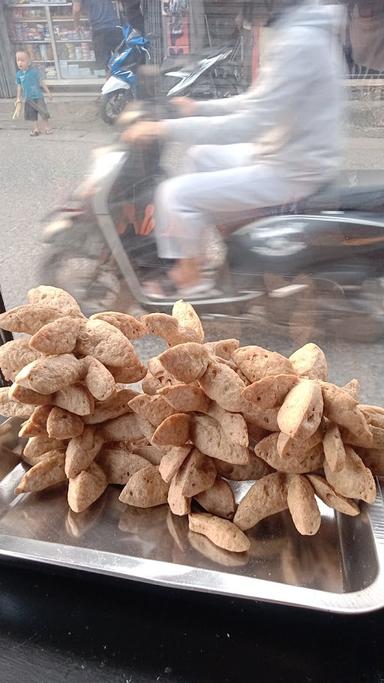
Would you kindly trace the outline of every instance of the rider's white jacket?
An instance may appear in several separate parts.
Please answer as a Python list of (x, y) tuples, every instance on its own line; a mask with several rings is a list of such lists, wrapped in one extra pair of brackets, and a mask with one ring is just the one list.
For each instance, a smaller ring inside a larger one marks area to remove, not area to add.
[(242, 95), (226, 99), (201, 102), (198, 109), (198, 116), (169, 121), (167, 128), (170, 139), (199, 145), (203, 144), (224, 145), (249, 142), (250, 164), (278, 164), (287, 177), (321, 182), (335, 174), (339, 166), (342, 152), (342, 135), (344, 103), (342, 80), (345, 74), (345, 64), (339, 39), (344, 18), (343, 8), (335, 5), (320, 5), (312, 1), (286, 13), (270, 30), (270, 38), (260, 73), (251, 88)]

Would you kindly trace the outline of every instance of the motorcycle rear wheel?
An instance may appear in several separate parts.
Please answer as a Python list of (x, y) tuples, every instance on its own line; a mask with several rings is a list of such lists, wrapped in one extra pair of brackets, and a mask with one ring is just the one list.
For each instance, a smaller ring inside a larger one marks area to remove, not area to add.
[(100, 107), (100, 115), (104, 122), (110, 125), (114, 125), (117, 121), (118, 118), (125, 108), (127, 104), (133, 100), (132, 90), (120, 89), (102, 96)]

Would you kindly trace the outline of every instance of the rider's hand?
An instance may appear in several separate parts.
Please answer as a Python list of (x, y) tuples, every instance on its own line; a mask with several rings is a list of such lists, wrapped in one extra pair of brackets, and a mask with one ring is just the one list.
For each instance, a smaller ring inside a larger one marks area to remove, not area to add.
[(133, 144), (146, 144), (152, 142), (152, 141), (166, 136), (166, 125), (164, 122), (140, 121), (132, 126), (122, 133), (121, 139), (125, 142)]
[(172, 104), (175, 105), (180, 115), (185, 117), (192, 116), (196, 113), (198, 106), (196, 101), (187, 97), (178, 97), (172, 99)]

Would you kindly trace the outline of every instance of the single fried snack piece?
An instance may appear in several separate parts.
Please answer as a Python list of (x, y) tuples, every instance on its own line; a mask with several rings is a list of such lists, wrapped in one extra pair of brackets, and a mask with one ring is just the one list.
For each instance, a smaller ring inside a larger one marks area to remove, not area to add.
[(292, 364), (288, 359), (278, 353), (270, 351), (258, 346), (247, 346), (237, 349), (233, 354), (233, 358), (236, 364), (247, 378), (251, 382), (255, 382), (268, 375), (289, 374), (295, 374)]
[(176, 318), (163, 313), (154, 313), (143, 316), (141, 319), (146, 326), (148, 333), (158, 336), (164, 339), (170, 347), (187, 342), (195, 342), (199, 343), (199, 337), (195, 332), (193, 328), (181, 326)]
[(53, 407), (47, 419), (46, 427), (49, 438), (64, 439), (68, 439), (81, 435), (84, 429), (84, 423), (80, 417), (58, 407)]
[(323, 400), (320, 386), (313, 380), (303, 380), (291, 389), (278, 413), (278, 423), (280, 430), (289, 436), (301, 440), (305, 440), (314, 434), (320, 425), (323, 413)]
[(289, 481), (288, 486), (287, 497), (288, 507), (292, 517), (295, 526), (301, 535), (312, 535), (316, 534), (320, 527), (321, 521), (321, 515), (315, 497), (314, 491), (310, 483), (307, 478), (301, 475), (294, 475)]
[(246, 535), (232, 522), (208, 513), (193, 513), (189, 515), (189, 527), (190, 531), (201, 534), (209, 539), (213, 543), (223, 549), (233, 552), (245, 552), (249, 550), (250, 546), (250, 542)]
[(29, 438), (27, 443), (23, 450), (22, 458), (29, 464), (34, 464), (35, 460), (48, 451), (59, 449), (66, 449), (67, 441), (63, 441), (59, 439), (50, 439), (47, 435), (43, 434), (38, 436)]
[(131, 343), (119, 329), (102, 320), (89, 320), (83, 324), (78, 335), (76, 347), (77, 353), (85, 356), (89, 355), (106, 364), (111, 367), (134, 366), (139, 363), (133, 347)]
[(110, 371), (98, 360), (88, 355), (84, 360), (86, 369), (85, 384), (88, 390), (95, 399), (99, 401), (105, 401), (113, 395), (116, 383), (114, 378)]
[(161, 461), (164, 456), (163, 448), (156, 448), (155, 446), (144, 444), (139, 443), (137, 444), (130, 444), (130, 448), (134, 453), (139, 455), (146, 459), (150, 464), (156, 465), (160, 465)]
[(0, 327), (5, 330), (12, 332), (25, 333), (33, 335), (42, 327), (47, 324), (66, 315), (60, 310), (43, 306), (36, 304), (32, 305), (26, 304), (14, 308), (0, 314)]
[(30, 304), (38, 305), (54, 308), (60, 310), (64, 316), (82, 316), (81, 310), (75, 299), (66, 291), (57, 287), (41, 285), (28, 291), (27, 299)]
[(181, 490), (181, 486), (177, 475), (171, 480), (170, 484), (167, 501), (170, 509), (173, 514), (180, 517), (188, 514), (191, 510), (191, 499), (183, 495)]
[(100, 466), (96, 463), (92, 461), (87, 470), (82, 471), (75, 477), (69, 480), (68, 493), (68, 503), (70, 508), (75, 512), (79, 513), (84, 511), (102, 495), (108, 485), (106, 476)]
[(22, 339), (12, 340), (0, 346), (0, 367), (5, 379), (8, 380), (14, 380), (18, 372), (26, 365), (38, 359), (41, 355), (40, 353), (33, 350), (29, 347), (29, 339)]
[(208, 512), (223, 518), (232, 519), (235, 511), (236, 506), (233, 492), (229, 484), (219, 477), (215, 482), (213, 486), (209, 489), (200, 493), (193, 498)]
[(60, 318), (41, 327), (31, 338), (29, 342), (30, 347), (35, 350), (47, 355), (57, 355), (66, 353), (70, 353), (74, 350), (81, 323), (81, 318), (67, 316)]
[(59, 356), (42, 357), (30, 363), (20, 370), (15, 379), (18, 384), (42, 394), (51, 394), (61, 389), (82, 379), (85, 373), (84, 363), (71, 354), (64, 354)]
[(340, 471), (344, 465), (346, 456), (344, 446), (338, 426), (330, 422), (327, 426), (323, 441), (323, 445), (325, 458), (331, 471)]
[(30, 389), (28, 389), (16, 383), (14, 383), (9, 389), (9, 399), (22, 403), (35, 405), (37, 406), (42, 405), (53, 404), (53, 394), (43, 395)]
[(277, 444), (277, 451), (281, 457), (288, 456), (293, 453), (296, 453), (300, 450), (306, 452), (310, 450), (319, 444), (321, 444), (323, 440), (325, 431), (325, 426), (322, 422), (319, 427), (313, 435), (304, 441), (292, 438), (282, 432), (279, 433)]
[(159, 466), (159, 471), (165, 482), (169, 483), (180, 468), (191, 451), (192, 447), (191, 445), (186, 445), (188, 446), (172, 447), (162, 456)]
[(64, 453), (54, 451), (53, 453), (36, 464), (31, 467), (24, 475), (15, 490), (16, 494), (35, 491), (40, 491), (66, 480), (64, 468)]
[(195, 385), (187, 384), (180, 384), (173, 386), (167, 386), (161, 389), (160, 392), (161, 396), (178, 412), (207, 412), (209, 407), (210, 401), (201, 388)]
[(360, 390), (360, 382), (356, 379), (351, 379), (347, 384), (342, 387), (342, 390), (350, 394), (352, 398), (354, 398), (358, 402)]
[(363, 461), (366, 466), (371, 470), (374, 475), (380, 476), (384, 476), (384, 449), (361, 448), (359, 450), (359, 454)]
[(213, 400), (223, 409), (234, 412), (240, 412), (244, 403), (242, 396), (245, 385), (237, 373), (229, 367), (223, 364), (210, 361), (205, 372), (199, 379), (199, 384), (209, 398)]
[(100, 450), (104, 442), (102, 435), (98, 430), (91, 426), (86, 426), (81, 435), (70, 439), (66, 450), (65, 469), (66, 477), (71, 478), (76, 477), (81, 471), (87, 469), (91, 463), (96, 457)]
[(235, 350), (239, 348), (239, 340), (235, 339), (227, 339), (213, 342), (206, 342), (204, 345), (207, 350), (212, 354), (223, 359), (228, 360), (232, 360), (232, 356)]
[(308, 474), (307, 476), (317, 496), (328, 506), (342, 513), (352, 516), (358, 515), (360, 511), (358, 506), (355, 501), (349, 499), (337, 493), (331, 485), (321, 476), (313, 474)]
[(47, 429), (46, 429), (48, 417), (53, 407), (47, 404), (46, 406), (40, 406), (36, 407), (29, 419), (23, 424), (19, 432), (19, 437), (29, 437), (36, 436), (40, 434), (47, 434)]
[(94, 409), (94, 398), (82, 384), (74, 384), (63, 388), (54, 394), (52, 402), (54, 405), (58, 407), (80, 416), (90, 416)]
[(298, 381), (297, 375), (281, 374), (283, 375), (269, 375), (249, 385), (243, 390), (242, 395), (244, 399), (254, 404), (260, 409), (272, 408), (278, 405), (280, 406), (288, 393)]
[(328, 368), (326, 358), (324, 353), (320, 347), (313, 343), (307, 343), (290, 356), (289, 360), (292, 364), (295, 373), (300, 376), (304, 376), (310, 379), (318, 379), (326, 381), (328, 378)]
[(96, 460), (106, 475), (108, 483), (125, 486), (131, 476), (141, 469), (148, 466), (148, 460), (136, 454), (131, 452), (125, 448), (105, 445)]
[(332, 472), (327, 463), (324, 463), (324, 472), (327, 480), (336, 492), (348, 498), (362, 499), (368, 503), (373, 503), (376, 497), (376, 487), (374, 479), (371, 472), (364, 464), (362, 460), (356, 452), (350, 447), (346, 445), (345, 450), (346, 456), (344, 466), (340, 471)]
[(126, 313), (107, 311), (91, 315), (89, 320), (101, 320), (110, 324), (119, 329), (127, 339), (137, 339), (147, 335), (147, 329), (143, 322)]
[(168, 417), (158, 426), (153, 435), (151, 441), (154, 446), (165, 445), (183, 446), (189, 439), (190, 421), (190, 414), (176, 413)]
[[(369, 421), (371, 424), (371, 418), (376, 417), (376, 418), (383, 417), (384, 415), (384, 408), (383, 408), (379, 406), (364, 404), (360, 404), (359, 407), (364, 413), (365, 414), (369, 416)], [(377, 426), (382, 426), (380, 423), (375, 425)], [(376, 422), (372, 422), (373, 425)]]
[(193, 332), (194, 336), (194, 341), (201, 343), (204, 343), (204, 330), (199, 317), (192, 305), (182, 300), (178, 300), (174, 305), (172, 311), (172, 315), (178, 322), (182, 329), (187, 329)]
[(324, 381), (321, 385), (324, 402), (324, 415), (333, 422), (349, 430), (354, 435), (363, 439), (368, 447), (370, 444), (371, 438), (371, 434), (367, 420), (363, 412), (357, 406), (357, 400), (352, 397), (351, 394), (333, 384)]
[(279, 436), (277, 432), (266, 437), (255, 446), (255, 454), (266, 462), (275, 469), (281, 472), (296, 474), (301, 474), (314, 471), (323, 466), (324, 459), (324, 454), (323, 447), (321, 443), (307, 451), (301, 448), (287, 452), (284, 456), (280, 456), (277, 449), (277, 444)]
[(216, 469), (213, 460), (203, 454), (195, 447), (176, 474), (176, 478), (179, 483), (181, 492), (185, 497), (191, 497), (212, 487), (216, 478)]
[(249, 444), (249, 440), (247, 424), (244, 417), (239, 413), (233, 413), (223, 409), (216, 403), (212, 402), (208, 412), (209, 416), (215, 419), (220, 425), (225, 435), (230, 442), (247, 448)]
[(0, 390), (0, 415), (7, 417), (12, 417), (29, 418), (35, 409), (35, 405), (20, 403), (16, 401), (11, 399), (9, 395), (9, 387), (2, 387)]
[(147, 467), (141, 469), (131, 476), (120, 495), (119, 500), (124, 503), (141, 508), (155, 507), (166, 503), (167, 499), (169, 486), (162, 478), (157, 467), (149, 464)]
[(122, 385), (116, 385), (116, 391), (109, 398), (104, 401), (96, 403), (92, 414), (87, 415), (84, 419), (85, 424), (98, 424), (131, 412), (131, 408), (129, 406), (129, 401), (139, 394), (138, 393), (128, 388), (120, 388)]
[(153, 425), (157, 427), (168, 417), (172, 416), (176, 412), (163, 397), (158, 395), (154, 396), (149, 396), (145, 394), (139, 394), (129, 402), (129, 406), (133, 412), (149, 421)]
[(126, 384), (135, 383), (140, 381), (146, 376), (147, 372), (147, 368), (139, 360), (134, 364), (129, 366), (123, 367), (112, 367), (108, 366), (107, 370), (108, 369), (114, 378), (116, 383)]
[(244, 400), (241, 412), (248, 424), (258, 428), (259, 429), (271, 432), (278, 431), (279, 429), (277, 418), (280, 408), (279, 406), (262, 410), (256, 407), (250, 402)]
[(191, 439), (198, 449), (203, 453), (213, 458), (217, 458), (233, 464), (243, 465), (249, 463), (249, 454), (247, 448), (238, 444), (229, 441), (219, 423), (211, 417), (203, 415), (196, 415), (192, 423), (191, 430)]
[(125, 414), (121, 416), (104, 422), (101, 427), (101, 432), (105, 441), (125, 441), (134, 442), (139, 441), (144, 437), (136, 415), (132, 414)]
[(158, 359), (167, 372), (172, 375), (181, 382), (186, 383), (192, 382), (200, 378), (206, 372), (210, 359), (210, 355), (208, 351), (202, 344), (190, 342), (191, 343), (183, 343), (169, 349), (161, 354)]
[(247, 464), (239, 465), (231, 464), (218, 459), (214, 459), (215, 464), (218, 474), (228, 479), (236, 481), (258, 480), (268, 474), (272, 471), (269, 465), (265, 461), (258, 457), (251, 451), (249, 451), (249, 460)]
[(264, 477), (256, 481), (239, 504), (234, 518), (234, 522), (240, 529), (245, 530), (250, 529), (263, 519), (286, 509), (288, 505), (287, 500), (287, 476), (279, 472), (275, 472)]

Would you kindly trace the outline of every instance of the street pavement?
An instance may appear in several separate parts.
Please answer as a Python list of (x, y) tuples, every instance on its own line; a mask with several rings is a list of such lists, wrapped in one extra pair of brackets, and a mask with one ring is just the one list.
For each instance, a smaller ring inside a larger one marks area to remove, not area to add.
[[(0, 127), (0, 169), (2, 205), (0, 224), (1, 245), (0, 250), (0, 283), (7, 308), (23, 303), (29, 288), (37, 284), (35, 266), (41, 248), (40, 239), (41, 221), (46, 214), (61, 203), (83, 178), (89, 167), (92, 149), (110, 143), (115, 136), (112, 130), (97, 122), (93, 121), (70, 129), (68, 125), (57, 130), (49, 137), (30, 138), (24, 125)], [(329, 356), (333, 381), (343, 383), (354, 377), (360, 378), (363, 388), (362, 397), (364, 401), (384, 403), (384, 384), (382, 371), (384, 360), (383, 343), (357, 344), (344, 339), (336, 340), (323, 337), (321, 341)], [(209, 337), (222, 337), (241, 336), (242, 343), (254, 343), (267, 346), (281, 352), (291, 353), (300, 340), (288, 339), (270, 330), (255, 326), (213, 322), (206, 325)], [(384, 169), (384, 138), (356, 137), (349, 141), (345, 164), (347, 168)], [(148, 339), (139, 346), (144, 358), (158, 351), (160, 347), (156, 341)]]

